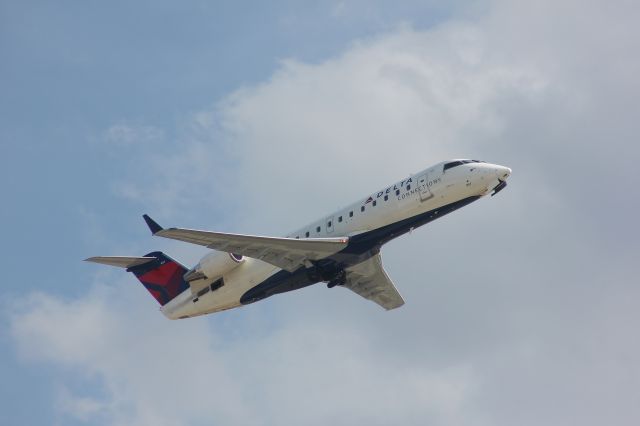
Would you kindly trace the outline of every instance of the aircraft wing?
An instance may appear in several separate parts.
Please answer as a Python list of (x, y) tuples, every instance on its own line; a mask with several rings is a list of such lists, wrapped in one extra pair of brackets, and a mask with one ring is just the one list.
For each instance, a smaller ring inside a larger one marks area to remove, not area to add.
[(349, 241), (348, 237), (334, 238), (316, 238), (300, 239), (256, 236), (177, 228), (170, 228), (164, 229), (158, 225), (146, 216), (145, 219), (154, 235), (204, 246), (213, 249), (259, 259), (285, 270), (292, 272), (304, 265), (308, 266), (309, 261), (319, 260), (334, 254), (346, 247)]
[(352, 267), (345, 269), (347, 275), (345, 284), (343, 286), (363, 297), (374, 302), (387, 310), (398, 308), (404, 304), (404, 300), (383, 268), (380, 253), (369, 259)]

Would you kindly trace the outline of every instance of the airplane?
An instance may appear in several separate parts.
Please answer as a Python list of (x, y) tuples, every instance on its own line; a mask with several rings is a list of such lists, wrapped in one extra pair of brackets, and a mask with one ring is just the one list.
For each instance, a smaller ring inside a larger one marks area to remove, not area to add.
[(506, 187), (506, 180), (511, 174), (511, 168), (476, 160), (458, 159), (439, 163), (390, 185), (282, 237), (257, 236), (178, 228), (164, 228), (147, 215), (143, 217), (152, 235), (199, 245), (215, 250), (204, 256), (191, 270), (159, 251), (155, 251), (141, 257), (117, 256), (92, 257), (84, 260), (123, 268), (133, 273), (159, 303), (161, 312), (169, 319), (184, 319), (247, 305), (277, 294), (303, 288), (324, 281), (329, 288), (344, 287), (388, 310), (403, 306), (404, 300), (383, 268), (380, 251), (384, 244), (408, 232), (469, 204), (489, 194), (494, 195)]

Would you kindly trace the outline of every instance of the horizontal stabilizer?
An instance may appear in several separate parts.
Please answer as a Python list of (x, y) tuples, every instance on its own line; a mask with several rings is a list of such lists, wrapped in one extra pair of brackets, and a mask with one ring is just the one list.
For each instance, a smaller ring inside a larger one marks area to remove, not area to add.
[(138, 257), (116, 256), (99, 256), (95, 257), (91, 257), (84, 260), (86, 261), (108, 265), (124, 268), (130, 268), (136, 266), (142, 265), (151, 261), (155, 260), (155, 257)]
[(190, 287), (183, 277), (188, 268), (161, 252), (155, 251), (141, 257), (115, 256), (103, 256), (91, 257), (84, 260), (92, 262), (124, 268), (133, 273), (155, 299), (163, 306), (168, 303)]

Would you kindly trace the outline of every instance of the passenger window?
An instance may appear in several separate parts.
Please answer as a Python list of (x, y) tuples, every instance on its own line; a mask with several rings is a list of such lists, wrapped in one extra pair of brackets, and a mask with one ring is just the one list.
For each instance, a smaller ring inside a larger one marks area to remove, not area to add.
[(342, 222), (343, 219), (342, 216), (339, 216), (338, 221), (341, 222)]
[(321, 229), (321, 227), (319, 226), (317, 226), (316, 231), (317, 232), (319, 233)]
[(364, 212), (365, 210), (365, 206), (361, 206), (361, 212)]
[(306, 238), (307, 237), (308, 238), (310, 234), (308, 231), (305, 233)]
[(406, 189), (409, 190), (410, 190), (411, 187), (410, 184), (408, 184)]
[(350, 211), (349, 216), (349, 217), (353, 217), (353, 211)]
[(332, 222), (330, 220), (327, 224), (327, 227), (331, 228), (330, 227), (332, 226)]
[(388, 195), (385, 195), (384, 200), (387, 201), (388, 201)]
[(372, 206), (376, 206), (377, 205), (377, 201), (375, 199), (372, 204), (374, 205)]
[(396, 195), (399, 195), (400, 194), (400, 190), (396, 190)]

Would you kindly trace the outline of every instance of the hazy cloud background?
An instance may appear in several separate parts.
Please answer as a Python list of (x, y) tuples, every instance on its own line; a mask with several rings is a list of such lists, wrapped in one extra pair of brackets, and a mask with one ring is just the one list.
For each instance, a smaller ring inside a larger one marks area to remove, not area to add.
[[(266, 15), (275, 25), (257, 24), (260, 10), (245, 12), (219, 6), (158, 7), (184, 38), (180, 42), (229, 60), (207, 62), (202, 56), (183, 54), (170, 29), (150, 20), (145, 27), (155, 36), (126, 32), (132, 43), (154, 47), (148, 54), (160, 72), (130, 57), (122, 40), (123, 65), (113, 86), (131, 84), (132, 103), (111, 101), (83, 115), (75, 102), (63, 108), (34, 107), (37, 128), (51, 130), (55, 152), (35, 141), (38, 132), (7, 114), (2, 129), (6, 200), (2, 213), (9, 228), (4, 258), (9, 275), (4, 295), (2, 395), (4, 423), (146, 425), (253, 424), (312, 424), (635, 425), (640, 419), (640, 380), (637, 301), (640, 294), (633, 265), (639, 254), (635, 168), (640, 64), (639, 7), (633, 2), (538, 2), (529, 5), (495, 1), (456, 4), (447, 9), (410, 2), (390, 10), (384, 3), (339, 2), (304, 8), (279, 5)], [(79, 264), (78, 259), (97, 254), (141, 254), (159, 248), (189, 263), (204, 253), (199, 248), (150, 238), (138, 216), (145, 211), (167, 225), (269, 234), (283, 233), (437, 161), (471, 156), (514, 168), (509, 187), (495, 198), (485, 199), (384, 246), (384, 263), (408, 304), (390, 313), (343, 290), (318, 285), (243, 308), (203, 318), (173, 322), (164, 319), (141, 285), (121, 272)], [(106, 30), (98, 35), (96, 57), (69, 56), (64, 63), (88, 80), (99, 77), (100, 58), (113, 67)], [(203, 22), (196, 14), (235, 16), (237, 25), (194, 38)], [(76, 46), (79, 30), (72, 25), (56, 47)], [(2, 108), (27, 122), (27, 110), (5, 101)], [(26, 41), (8, 28), (15, 46), (3, 48), (9, 58)], [(91, 106), (105, 100), (106, 91), (84, 95)], [(219, 77), (227, 80), (215, 87), (206, 82)], [(5, 75), (14, 77), (18, 69), (5, 66)], [(39, 104), (34, 91), (25, 100)], [(214, 35), (232, 45), (225, 50)], [(164, 37), (172, 41), (161, 55)]]

